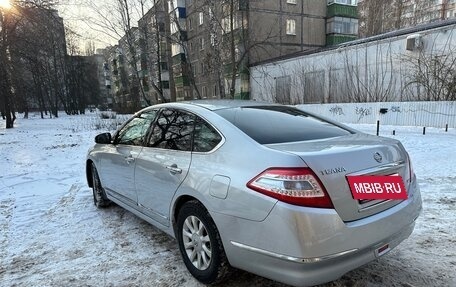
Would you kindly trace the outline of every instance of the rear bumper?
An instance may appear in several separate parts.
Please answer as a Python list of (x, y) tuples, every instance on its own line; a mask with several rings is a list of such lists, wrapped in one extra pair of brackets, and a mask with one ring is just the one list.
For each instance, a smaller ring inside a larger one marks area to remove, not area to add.
[[(278, 202), (267, 218), (261, 222), (256, 222), (214, 213), (213, 217), (219, 229), (228, 259), (232, 266), (278, 281), (295, 286), (309, 286), (324, 283), (337, 279), (347, 272), (367, 263), (384, 254), (395, 247), (409, 236), (413, 230), (415, 221), (421, 210), (421, 196), (417, 186), (411, 197), (397, 205), (383, 212), (349, 223), (344, 223), (334, 210), (298, 207)], [(388, 244), (387, 248), (378, 255), (378, 249)]]
[[(339, 278), (346, 273), (377, 258), (376, 251), (376, 243), (372, 246), (346, 254), (341, 253), (333, 255), (333, 258), (320, 260), (312, 262), (297, 262), (293, 260), (279, 258), (244, 249), (236, 251), (238, 257), (243, 259), (247, 262), (256, 262), (247, 266), (241, 266), (240, 268), (267, 278), (295, 286), (312, 286), (335, 280)], [(415, 224), (413, 223), (402, 230), (400, 233), (384, 240), (389, 242), (390, 250), (395, 247), (412, 233)], [(318, 258), (298, 258), (304, 261), (314, 260)]]

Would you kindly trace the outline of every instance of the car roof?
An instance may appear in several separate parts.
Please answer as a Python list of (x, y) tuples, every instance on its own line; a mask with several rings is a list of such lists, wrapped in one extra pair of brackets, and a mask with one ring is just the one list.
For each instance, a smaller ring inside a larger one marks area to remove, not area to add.
[(266, 106), (275, 106), (279, 105), (266, 102), (247, 100), (194, 100), (192, 101), (184, 101), (179, 103), (194, 105), (202, 107), (212, 111), (224, 109), (237, 108), (243, 107)]

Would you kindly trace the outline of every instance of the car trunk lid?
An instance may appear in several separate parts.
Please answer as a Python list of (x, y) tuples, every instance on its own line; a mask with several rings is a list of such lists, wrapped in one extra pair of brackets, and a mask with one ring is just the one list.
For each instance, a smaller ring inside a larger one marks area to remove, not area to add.
[(403, 178), (407, 191), (410, 180), (408, 160), (406, 153), (399, 142), (395, 140), (358, 133), (352, 135), (321, 140), (275, 144), (265, 145), (269, 148), (292, 153), (297, 155), (317, 174), (324, 185), (332, 201), (335, 208), (342, 220), (347, 222), (357, 220), (380, 212), (400, 203), (400, 200), (354, 200), (346, 177), (352, 175), (399, 175)]

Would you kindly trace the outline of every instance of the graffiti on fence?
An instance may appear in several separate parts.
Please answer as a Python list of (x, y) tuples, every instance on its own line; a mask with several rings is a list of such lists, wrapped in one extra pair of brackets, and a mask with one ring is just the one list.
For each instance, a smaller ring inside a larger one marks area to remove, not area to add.
[(355, 110), (357, 115), (359, 116), (358, 121), (359, 121), (366, 116), (368, 116), (372, 114), (372, 109), (370, 106), (369, 108), (363, 107), (356, 107), (356, 109)]
[(345, 115), (343, 111), (342, 107), (338, 106), (334, 106), (329, 109), (331, 110), (329, 110), (332, 115)]

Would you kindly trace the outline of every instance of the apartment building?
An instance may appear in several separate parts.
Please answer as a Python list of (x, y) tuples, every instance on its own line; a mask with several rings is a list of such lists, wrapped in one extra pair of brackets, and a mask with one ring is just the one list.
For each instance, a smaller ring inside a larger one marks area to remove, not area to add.
[[(189, 87), (196, 86), (188, 92), (197, 91), (198, 97), (205, 98), (236, 98), (245, 99), (249, 98), (249, 66), (256, 63), (292, 54), (313, 50), (357, 38), (357, 0), (316, 1), (296, 0), (264, 1), (256, 0), (246, 1), (242, 0), (217, 2), (200, 0), (186, 1), (171, 1), (181, 9), (178, 17), (182, 23), (179, 27), (185, 27), (185, 36), (187, 44), (183, 47), (176, 47), (175, 51), (187, 57), (187, 67), (191, 72), (192, 76), (185, 78), (183, 82)], [(195, 97), (193, 92), (189, 97)]]
[(141, 71), (140, 76), (141, 84), (145, 94), (150, 103), (156, 103), (171, 100), (172, 97), (170, 87), (170, 74), (169, 70), (171, 61), (171, 51), (169, 38), (170, 30), (169, 24), (168, 5), (167, 1), (161, 0), (155, 0), (152, 7), (138, 22), (138, 26), (140, 35), (139, 45), (140, 53), (140, 62), (137, 64)]
[[(303, 53), (355, 39), (358, 33), (357, 0), (222, 0), (218, 1), (200, 0), (155, 0), (154, 5), (138, 23), (139, 52), (136, 65), (143, 94), (152, 103), (174, 100), (222, 98), (250, 99), (250, 76), (249, 67), (254, 64), (277, 58)], [(119, 43), (118, 54), (112, 63), (114, 86), (118, 88), (123, 87), (120, 66), (129, 63), (124, 37)], [(117, 92), (120, 103), (125, 95), (131, 97), (131, 86)], [(128, 80), (132, 72), (126, 72)]]
[(193, 26), (191, 20), (187, 20), (187, 6), (191, 5), (192, 1), (178, 0), (167, 0), (170, 27), (169, 32), (171, 41), (171, 61), (167, 62), (174, 81), (170, 85), (174, 85), (176, 100), (180, 101), (198, 98), (198, 96), (193, 96), (193, 93), (198, 94), (198, 86), (195, 85), (194, 75), (190, 58), (189, 44), (187, 30)]
[(118, 111), (124, 111), (126, 108), (130, 97), (129, 90), (130, 83), (127, 71), (128, 62), (125, 60), (125, 56), (123, 50), (118, 44), (114, 46), (110, 46), (105, 49), (105, 58), (109, 67), (111, 76), (111, 91), (113, 98), (113, 108)]
[(98, 81), (100, 94), (100, 103), (103, 108), (113, 108), (113, 103), (114, 103), (113, 99), (112, 90), (112, 77), (106, 55), (107, 55), (107, 49), (97, 49), (95, 55), (93, 56), (96, 64)]
[(357, 39), (358, 33), (358, 15), (357, 0), (327, 0), (327, 10), (326, 31), (327, 35), (326, 40), (326, 46), (334, 45), (353, 40)]

